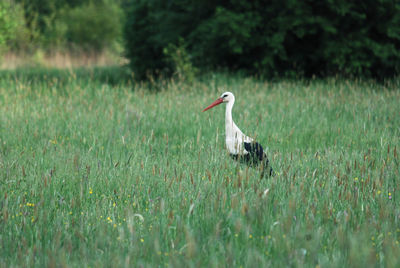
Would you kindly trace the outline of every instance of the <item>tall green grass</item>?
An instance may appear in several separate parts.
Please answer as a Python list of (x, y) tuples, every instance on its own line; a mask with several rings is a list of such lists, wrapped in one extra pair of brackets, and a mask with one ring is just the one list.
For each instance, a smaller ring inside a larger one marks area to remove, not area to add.
[[(272, 82), (222, 75), (204, 77), (189, 85), (166, 81), (156, 82), (158, 91), (150, 90), (154, 85), (136, 84), (127, 80), (115, 83), (96, 75), (85, 77), (81, 72), (59, 72), (36, 80), (31, 74), (2, 72), (0, 79), (0, 266), (119, 266), (228, 267), (304, 266), (308, 267), (379, 266), (395, 267), (400, 265), (399, 148), (400, 144), (399, 81), (394, 81), (383, 85), (361, 81), (324, 80)], [(265, 146), (276, 176), (259, 180), (259, 171), (233, 161), (224, 149), (224, 107), (219, 106), (205, 113), (200, 111), (226, 90), (232, 91), (236, 97), (233, 115), (238, 127)]]

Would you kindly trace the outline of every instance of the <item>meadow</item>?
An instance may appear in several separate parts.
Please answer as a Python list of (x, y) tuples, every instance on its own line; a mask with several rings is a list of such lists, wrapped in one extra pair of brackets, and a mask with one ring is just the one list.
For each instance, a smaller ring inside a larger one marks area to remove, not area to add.
[[(400, 195), (399, 183), (400, 125), (400, 83), (399, 79), (381, 83), (359, 80), (330, 79), (269, 81), (224, 74), (207, 75), (199, 78), (191, 84), (167, 80), (137, 83), (128, 78), (130, 74), (111, 69), (106, 70), (46, 70), (0, 71), (0, 266), (69, 267), (270, 267), (400, 267)], [(200, 112), (224, 91), (231, 91), (237, 96), (232, 116), (243, 132), (257, 139), (268, 151), (270, 161), (276, 173), (274, 177), (260, 179), (260, 171), (232, 160), (224, 148), (224, 107), (220, 106), (204, 113)]]

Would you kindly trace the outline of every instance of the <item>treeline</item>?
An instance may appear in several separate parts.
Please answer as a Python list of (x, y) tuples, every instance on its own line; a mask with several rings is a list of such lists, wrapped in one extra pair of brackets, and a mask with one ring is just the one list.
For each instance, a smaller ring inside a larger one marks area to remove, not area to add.
[(107, 49), (126, 55), (137, 78), (158, 74), (176, 75), (190, 80), (198, 71), (222, 69), (266, 76), (326, 76), (339, 75), (348, 76), (391, 77), (400, 74), (400, 0), (368, 0), (358, 1), (336, 0), (252, 0), (205, 0), (199, 1), (179, 0), (0, 0), (0, 51), (32, 51), (39, 48), (43, 50), (62, 49), (97, 52)]
[(400, 0), (367, 0), (359, 1), (337, 0), (255, 0), (251, 1), (239, 0), (205, 0), (201, 1), (179, 0), (170, 1), (158, 0), (131, 0), (127, 16), (126, 31), (127, 53), (131, 61), (131, 65), (138, 75), (142, 76), (162, 70), (190, 70), (191, 64), (203, 70), (222, 68), (233, 70), (243, 70), (249, 73), (271, 76), (329, 76), (333, 75), (354, 76), (390, 77), (400, 73)]
[(0, 0), (0, 52), (11, 51), (26, 51), (31, 52), (37, 49), (41, 49), (45, 51), (58, 50), (64, 50), (84, 52), (92, 52), (96, 53), (106, 49), (110, 49), (117, 52), (122, 52), (123, 44), (123, 39), (122, 32), (124, 21), (124, 13), (121, 5), (123, 1), (115, 0), (6, 0)]

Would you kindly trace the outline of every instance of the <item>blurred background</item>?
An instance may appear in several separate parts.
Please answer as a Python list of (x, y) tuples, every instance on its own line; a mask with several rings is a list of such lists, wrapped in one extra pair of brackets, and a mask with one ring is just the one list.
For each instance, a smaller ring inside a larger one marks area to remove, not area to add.
[(68, 68), (82, 66), (126, 66), (138, 80), (160, 75), (190, 80), (199, 74), (221, 70), (265, 77), (321, 77), (332, 76), (385, 78), (397, 76), (400, 70), (400, 2), (396, 0), (366, 0), (362, 1), (330, 0), (309, 1), (305, 0), (256, 0), (252, 1), (238, 0), (215, 1), (205, 0), (14, 0), (0, 0), (0, 69), (12, 69), (26, 67), (41, 67)]

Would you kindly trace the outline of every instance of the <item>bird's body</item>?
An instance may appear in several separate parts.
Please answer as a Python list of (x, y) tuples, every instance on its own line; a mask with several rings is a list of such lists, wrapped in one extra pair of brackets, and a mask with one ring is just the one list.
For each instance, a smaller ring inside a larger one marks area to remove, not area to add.
[(252, 165), (257, 165), (261, 164), (263, 175), (265, 170), (269, 170), (268, 174), (271, 175), (273, 174), (273, 170), (269, 166), (269, 162), (265, 153), (261, 145), (253, 140), (253, 139), (245, 135), (237, 126), (234, 122), (232, 118), (232, 110), (235, 100), (234, 95), (230, 92), (225, 92), (214, 102), (202, 111), (210, 109), (215, 106), (222, 103), (226, 103), (225, 124), (226, 139), (225, 140), (227, 148), (231, 156), (235, 159), (239, 160), (243, 160)]

